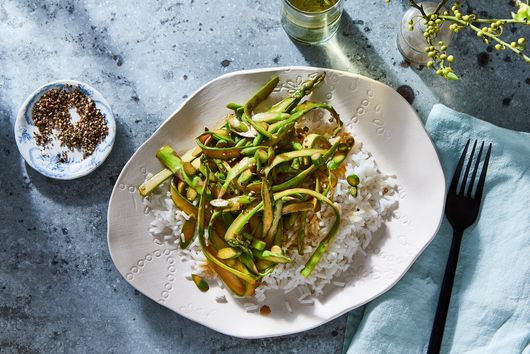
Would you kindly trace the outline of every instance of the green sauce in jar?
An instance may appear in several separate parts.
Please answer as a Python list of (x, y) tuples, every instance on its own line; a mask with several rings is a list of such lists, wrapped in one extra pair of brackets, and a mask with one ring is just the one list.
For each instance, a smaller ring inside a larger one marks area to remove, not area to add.
[(319, 44), (324, 42), (331, 38), (336, 32), (338, 28), (343, 9), (343, 0), (282, 0), (282, 17), (281, 22), (284, 29), (290, 37), (300, 42), (310, 44)]
[(337, 0), (289, 0), (290, 4), (300, 10), (306, 12), (320, 12), (330, 8), (336, 4)]

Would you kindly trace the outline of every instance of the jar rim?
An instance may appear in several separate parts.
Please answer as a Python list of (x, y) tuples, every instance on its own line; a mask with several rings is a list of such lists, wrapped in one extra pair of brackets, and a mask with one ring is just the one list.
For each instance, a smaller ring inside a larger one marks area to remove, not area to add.
[(309, 11), (305, 11), (298, 8), (292, 4), (291, 4), (290, 0), (284, 0), (282, 1), (294, 10), (302, 14), (307, 15), (318, 15), (326, 13), (331, 11), (335, 9), (341, 5), (342, 1), (343, 0), (337, 0), (337, 2), (332, 6), (324, 10), (315, 12)]

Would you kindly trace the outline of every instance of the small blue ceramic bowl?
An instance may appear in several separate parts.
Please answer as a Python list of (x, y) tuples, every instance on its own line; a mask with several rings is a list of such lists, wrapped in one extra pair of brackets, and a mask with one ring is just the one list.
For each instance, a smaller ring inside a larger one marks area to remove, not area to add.
[[(18, 148), (25, 161), (34, 169), (45, 176), (56, 179), (69, 180), (85, 176), (101, 165), (111, 151), (114, 143), (116, 131), (116, 124), (109, 104), (100, 93), (90, 86), (84, 83), (72, 80), (60, 80), (42, 86), (29, 96), (20, 109), (15, 124), (15, 137)], [(103, 115), (108, 127), (108, 135), (96, 148), (93, 154), (84, 159), (79, 151), (70, 152), (66, 147), (62, 147), (57, 139), (53, 139), (50, 145), (43, 147), (37, 145), (33, 134), (39, 130), (34, 124), (31, 116), (34, 105), (44, 93), (53, 88), (71, 89), (76, 87), (84, 94), (92, 99), (97, 107)], [(67, 162), (60, 161), (61, 153), (69, 151)]]

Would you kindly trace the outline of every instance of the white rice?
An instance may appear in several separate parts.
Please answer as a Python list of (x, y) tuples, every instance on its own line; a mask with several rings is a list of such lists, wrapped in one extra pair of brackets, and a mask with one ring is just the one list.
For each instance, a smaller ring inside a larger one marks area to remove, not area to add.
[(247, 312), (254, 312), (258, 311), (259, 307), (257, 304), (250, 302), (246, 302), (242, 304), (244, 305), (243, 306)]
[[(307, 245), (303, 257), (293, 250), (289, 255), (294, 261), (290, 264), (281, 264), (277, 266), (274, 272), (264, 279), (262, 283), (256, 290), (255, 297), (258, 302), (263, 302), (266, 298), (266, 293), (270, 290), (281, 290), (285, 295), (296, 288), (300, 293), (296, 300), (301, 304), (313, 304), (313, 299), (307, 297), (320, 297), (324, 292), (324, 288), (330, 283), (337, 287), (343, 287), (347, 284), (342, 281), (333, 280), (350, 267), (354, 255), (358, 252), (364, 253), (364, 249), (370, 244), (373, 235), (397, 206), (397, 198), (395, 178), (382, 174), (378, 169), (374, 159), (368, 152), (363, 149), (361, 143), (356, 143), (346, 161), (346, 175), (353, 173), (357, 174), (361, 181), (358, 190), (358, 194), (355, 198), (349, 194), (349, 185), (346, 180), (339, 180), (334, 192), (333, 200), (341, 211), (341, 226), (334, 240), (321, 260), (307, 279), (299, 273), (313, 251), (317, 244)], [(325, 234), (333, 222), (334, 216), (330, 207), (323, 207), (321, 212), (317, 213), (321, 227), (320, 233)]]
[[(303, 256), (294, 249), (287, 255), (294, 261), (288, 264), (279, 264), (271, 274), (263, 279), (262, 284), (256, 289), (253, 302), (243, 302), (246, 311), (255, 312), (258, 308), (257, 303), (264, 303), (268, 291), (282, 291), (285, 295), (297, 288), (298, 292), (297, 300), (299, 304), (312, 305), (315, 298), (322, 295), (326, 286), (344, 287), (347, 283), (335, 279), (349, 268), (354, 255), (359, 252), (365, 254), (364, 250), (371, 242), (373, 233), (376, 232), (397, 206), (397, 197), (395, 177), (383, 174), (379, 170), (372, 155), (363, 148), (362, 144), (357, 141), (345, 162), (346, 176), (354, 172), (360, 179), (357, 198), (349, 194), (349, 185), (346, 180), (338, 180), (332, 199), (341, 211), (341, 223), (339, 231), (331, 245), (309, 277), (304, 277), (299, 273), (318, 243), (306, 244)], [(166, 184), (165, 184), (143, 201), (150, 208), (154, 219), (150, 225), (149, 232), (158, 244), (167, 244), (175, 246), (179, 259), (189, 265), (189, 272), (185, 276), (189, 279), (192, 272), (210, 276), (204, 272), (204, 257), (197, 240), (186, 250), (177, 249), (183, 223), (187, 218), (186, 214), (177, 209), (172, 201)], [(319, 234), (324, 235), (334, 221), (334, 213), (330, 207), (323, 205), (321, 211), (315, 214), (320, 227)], [(291, 306), (286, 300), (285, 305), (288, 311), (292, 312)], [(218, 302), (226, 302), (221, 297), (216, 296)], [(222, 288), (222, 282), (218, 281)]]

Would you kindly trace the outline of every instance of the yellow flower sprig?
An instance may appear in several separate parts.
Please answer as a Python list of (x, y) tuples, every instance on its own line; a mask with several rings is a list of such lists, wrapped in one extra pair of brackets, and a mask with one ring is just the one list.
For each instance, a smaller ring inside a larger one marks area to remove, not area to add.
[(528, 63), (530, 63), (530, 57), (525, 54), (526, 46), (526, 38), (522, 37), (510, 43), (506, 42), (501, 38), (505, 25), (510, 24), (530, 26), (530, 7), (527, 2), (516, 0), (516, 6), (517, 12), (512, 13), (512, 19), (488, 19), (480, 18), (474, 14), (463, 14), (460, 10), (460, 4), (456, 0), (449, 11), (442, 11), (443, 7), (450, 1), (444, 0), (439, 2), (435, 10), (431, 13), (427, 13), (421, 4), (413, 0), (409, 0), (410, 5), (419, 11), (420, 15), (409, 21), (408, 28), (412, 31), (420, 20), (426, 26), (423, 34), (426, 40), (427, 45), (425, 51), (430, 59), (426, 66), (431, 69), (438, 75), (450, 80), (459, 80), (458, 76), (455, 74), (451, 65), (455, 60), (455, 56), (447, 52), (448, 46), (442, 41), (437, 41), (436, 38), (445, 22), (451, 22), (449, 29), (454, 32), (457, 33), (466, 28), (471, 29), (486, 45), (495, 42), (495, 50), (510, 50), (519, 56)]

